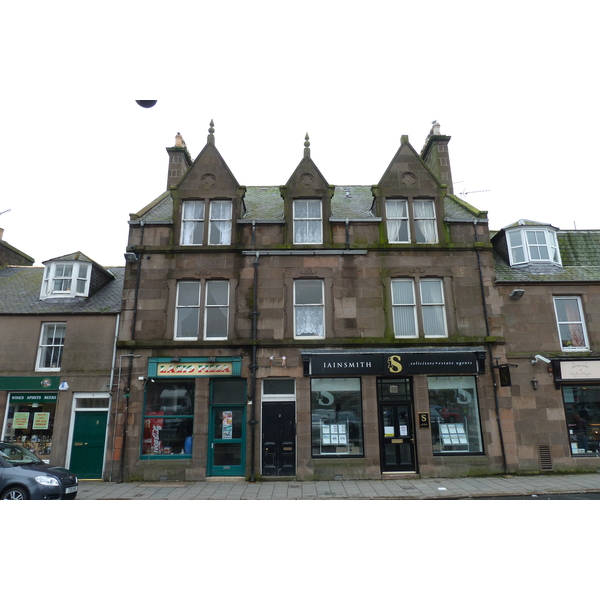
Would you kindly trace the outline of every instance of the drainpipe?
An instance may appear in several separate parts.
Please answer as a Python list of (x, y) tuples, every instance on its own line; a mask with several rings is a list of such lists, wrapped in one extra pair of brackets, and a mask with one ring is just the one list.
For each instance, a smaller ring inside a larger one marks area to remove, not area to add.
[[(125, 393), (124, 392), (125, 405), (120, 466), (118, 483), (123, 483), (125, 464), (125, 458), (127, 443), (127, 433), (129, 410), (130, 391), (133, 368), (134, 354), (128, 355), (129, 359), (130, 357)], [(134, 308), (132, 317), (131, 334), (131, 341), (135, 341), (135, 330), (137, 319), (137, 314), (142, 258), (142, 252), (137, 253), (137, 269), (134, 300)], [(141, 227), (140, 246), (143, 246), (145, 221), (140, 222)]]
[[(504, 474), (507, 474), (507, 466), (506, 455), (499, 409), (499, 402), (496, 378), (496, 374), (493, 365), (493, 350), (491, 342), (487, 342), (490, 370), (492, 378), (497, 425), (499, 434), (501, 448)], [(488, 319), (488, 314), (485, 296), (485, 289), (482, 271), (481, 251), (478, 247), (476, 250), (477, 254), (478, 268), (482, 301), (486, 331), (486, 337), (491, 337)], [(479, 239), (477, 231), (477, 225), (479, 221), (476, 218), (473, 222), (475, 238), (475, 242), (478, 243)]]
[(256, 430), (257, 421), (256, 420), (256, 370), (258, 369), (257, 358), (257, 321), (259, 314), (257, 307), (258, 296), (257, 292), (259, 257), (259, 253), (257, 250), (255, 261), (253, 264), (254, 270), (254, 290), (252, 320), (253, 339), (252, 354), (252, 363), (250, 367), (251, 373), (251, 381), (250, 398), (252, 403), (250, 424), (251, 426), (251, 464), (250, 481), (255, 482), (255, 452)]

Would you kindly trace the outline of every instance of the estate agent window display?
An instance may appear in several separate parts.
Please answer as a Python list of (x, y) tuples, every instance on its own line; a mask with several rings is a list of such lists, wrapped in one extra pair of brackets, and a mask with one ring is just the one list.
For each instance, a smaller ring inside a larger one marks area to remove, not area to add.
[(584, 386), (563, 386), (563, 395), (571, 452), (572, 456), (600, 456), (600, 385), (586, 385)]
[(476, 381), (475, 376), (429, 376), (428, 381), (431, 426), (434, 455), (457, 454), (482, 454), (483, 450)]
[(311, 380), (312, 457), (364, 457), (361, 378), (316, 378)]

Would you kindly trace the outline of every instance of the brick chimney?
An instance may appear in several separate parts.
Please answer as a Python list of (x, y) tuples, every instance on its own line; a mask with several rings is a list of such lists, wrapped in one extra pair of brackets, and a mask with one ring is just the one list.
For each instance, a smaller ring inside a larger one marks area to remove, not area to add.
[(448, 193), (453, 194), (453, 186), (448, 147), (448, 143), (452, 137), (440, 134), (440, 124), (435, 120), (421, 152), (421, 157), (433, 173), (437, 176), (441, 183), (447, 185)]
[(186, 172), (192, 163), (191, 157), (184, 141), (180, 133), (178, 132), (175, 139), (175, 146), (166, 148), (169, 155), (168, 175), (167, 184), (167, 189), (172, 186), (176, 185), (177, 183)]

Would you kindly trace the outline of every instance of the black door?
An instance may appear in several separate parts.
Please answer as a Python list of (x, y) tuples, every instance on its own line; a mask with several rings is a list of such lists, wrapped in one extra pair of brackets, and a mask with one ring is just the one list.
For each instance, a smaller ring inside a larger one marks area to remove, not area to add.
[(262, 406), (262, 476), (294, 476), (296, 460), (295, 441), (295, 402), (265, 402)]
[(379, 404), (381, 468), (382, 472), (415, 472), (415, 453), (414, 430), (412, 404), (406, 403), (383, 403)]

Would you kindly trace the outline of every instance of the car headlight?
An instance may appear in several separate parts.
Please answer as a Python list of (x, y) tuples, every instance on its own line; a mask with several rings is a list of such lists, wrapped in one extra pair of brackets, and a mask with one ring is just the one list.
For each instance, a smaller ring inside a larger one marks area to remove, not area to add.
[(59, 482), (57, 478), (46, 476), (41, 475), (35, 477), (35, 481), (42, 485), (51, 486), (58, 486)]

